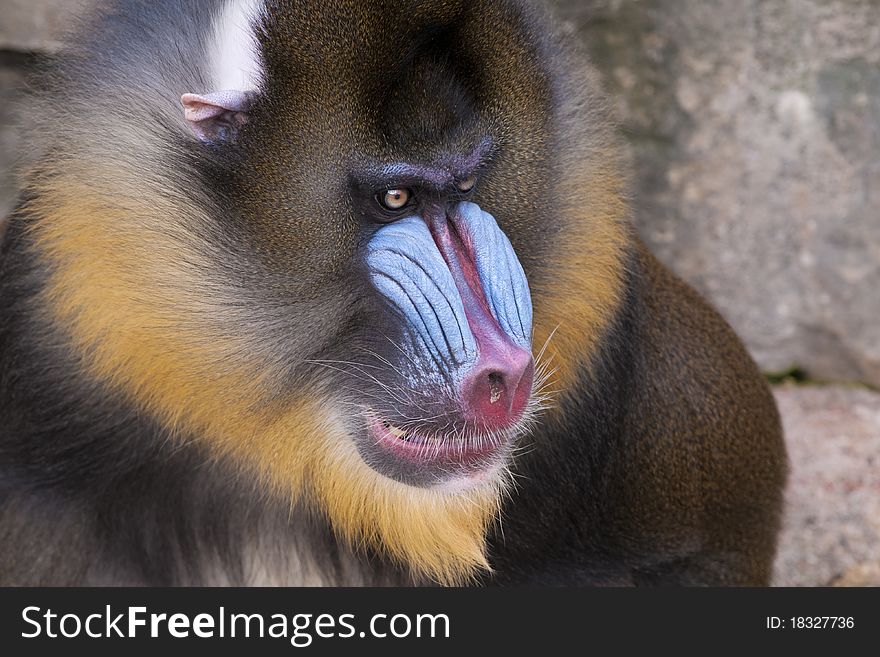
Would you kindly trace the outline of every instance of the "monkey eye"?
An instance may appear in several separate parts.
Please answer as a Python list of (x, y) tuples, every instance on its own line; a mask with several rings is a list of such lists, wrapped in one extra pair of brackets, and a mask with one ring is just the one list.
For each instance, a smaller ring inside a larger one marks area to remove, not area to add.
[(412, 197), (412, 192), (408, 189), (401, 188), (399, 189), (390, 189), (378, 195), (381, 205), (388, 210), (394, 211), (398, 211), (406, 207), (409, 203)]
[(458, 190), (465, 193), (471, 191), (474, 187), (477, 181), (477, 177), (475, 175), (471, 175), (455, 183)]

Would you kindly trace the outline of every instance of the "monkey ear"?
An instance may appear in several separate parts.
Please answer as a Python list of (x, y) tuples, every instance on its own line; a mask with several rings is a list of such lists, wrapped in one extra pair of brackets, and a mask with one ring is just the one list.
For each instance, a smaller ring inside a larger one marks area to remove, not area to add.
[(248, 121), (248, 112), (253, 102), (254, 94), (249, 92), (228, 90), (203, 95), (188, 93), (181, 96), (181, 102), (184, 108), (184, 115), (197, 138), (204, 142), (215, 143), (234, 142), (240, 127)]

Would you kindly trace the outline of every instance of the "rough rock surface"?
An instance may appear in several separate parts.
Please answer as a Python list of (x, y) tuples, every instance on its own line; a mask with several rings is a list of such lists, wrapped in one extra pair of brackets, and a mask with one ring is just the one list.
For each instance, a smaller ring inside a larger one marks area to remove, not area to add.
[(81, 10), (81, 5), (84, 0), (0, 0), (0, 50), (33, 51), (51, 51), (57, 49), (59, 44), (57, 37), (60, 31), (64, 29), (71, 17), (77, 15)]
[(829, 386), (784, 387), (775, 390), (784, 425), (791, 466), (791, 472), (786, 497), (786, 509), (776, 566), (775, 584), (788, 586), (855, 585), (880, 586), (880, 394), (863, 389)]
[(880, 383), (880, 113), (880, 4), (874, 0), (676, 0), (555, 0), (568, 30), (580, 37), (602, 71), (612, 99), (616, 102), (637, 163), (634, 189), (640, 230), (660, 257), (712, 299), (747, 342), (760, 364), (770, 372), (797, 366), (818, 379)]

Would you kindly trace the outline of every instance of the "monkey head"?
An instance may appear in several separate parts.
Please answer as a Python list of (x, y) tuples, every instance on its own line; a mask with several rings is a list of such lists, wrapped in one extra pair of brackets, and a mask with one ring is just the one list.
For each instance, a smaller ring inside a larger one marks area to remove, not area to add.
[[(307, 3), (278, 3), (261, 15), (254, 67), (262, 75), (252, 87), (185, 94), (181, 99), (194, 134), (210, 152), (203, 160), (219, 159), (230, 188), (230, 209), (249, 230), (252, 251), (241, 256), (273, 283), (270, 302), (286, 301), (294, 309), (305, 296), (315, 307), (285, 325), (287, 336), (256, 336), (290, 351), (290, 367), (306, 380), (319, 378), (343, 397), (347, 414), (357, 419), (350, 435), (365, 463), (382, 475), (416, 487), (460, 489), (498, 479), (513, 446), (537, 407), (532, 346), (532, 305), (527, 278), (507, 231), (523, 244), (538, 241), (536, 203), (517, 204), (508, 194), (538, 198), (546, 187), (546, 165), (543, 151), (549, 93), (546, 73), (533, 64), (519, 72), (519, 83), (531, 86), (536, 101), (508, 128), (505, 110), (492, 109), (492, 91), (482, 78), (494, 79), (485, 45), (466, 7), (407, 7), (405, 3), (364, 7), (337, 17), (334, 5), (313, 14)], [(519, 155), (521, 165), (513, 172), (508, 163)], [(537, 47), (525, 41), (521, 52)]]
[[(114, 109), (96, 113), (65, 143), (53, 146), (54, 167), (35, 176), (35, 235), (52, 272), (47, 301), (92, 375), (113, 386), (179, 436), (193, 436), (291, 499), (313, 501), (342, 536), (376, 547), (439, 581), (458, 581), (484, 564), (483, 537), (506, 483), (506, 468), (543, 401), (541, 386), (547, 378), (563, 391), (573, 382), (618, 302), (625, 234), (615, 144), (606, 135), (603, 109), (590, 94), (595, 83), (568, 71), (563, 52), (533, 8), (510, 0), (411, 2), (234, 1), (223, 4), (190, 51), (206, 62), (151, 70), (122, 51), (88, 79), (147, 80), (143, 88), (113, 95)], [(88, 82), (71, 102), (87, 105), (108, 94), (100, 82)], [(551, 369), (542, 373), (539, 353), (552, 334), (546, 354)]]

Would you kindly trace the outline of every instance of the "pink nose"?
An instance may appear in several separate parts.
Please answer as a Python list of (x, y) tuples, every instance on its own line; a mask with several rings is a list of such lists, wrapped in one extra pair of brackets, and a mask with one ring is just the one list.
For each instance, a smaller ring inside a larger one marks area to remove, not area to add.
[(482, 430), (494, 430), (506, 428), (514, 424), (522, 415), (531, 393), (534, 371), (534, 361), (529, 351), (511, 346), (512, 348), (499, 351), (493, 350), (481, 356), (462, 382), (461, 392), (465, 418)]

